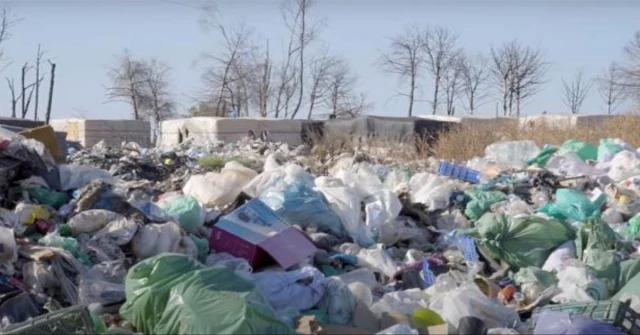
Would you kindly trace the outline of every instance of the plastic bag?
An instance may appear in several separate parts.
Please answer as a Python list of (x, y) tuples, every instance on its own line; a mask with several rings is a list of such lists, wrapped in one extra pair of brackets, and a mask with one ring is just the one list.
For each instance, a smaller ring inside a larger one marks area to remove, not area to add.
[(176, 219), (182, 228), (186, 231), (192, 233), (196, 232), (203, 226), (206, 215), (206, 211), (202, 208), (196, 199), (190, 196), (184, 195), (173, 195), (162, 199), (156, 204), (161, 208), (162, 208), (166, 215), (170, 216)]
[(590, 201), (586, 196), (575, 190), (569, 189), (557, 189), (555, 197), (555, 202), (546, 204), (546, 205), (537, 211), (551, 217), (560, 220), (570, 220), (583, 222), (589, 218), (596, 217), (600, 217), (601, 214), (598, 206)]
[(438, 210), (445, 209), (449, 204), (449, 200), (451, 195), (455, 189), (456, 183), (440, 176), (428, 173), (418, 173), (411, 178), (410, 183), (410, 198), (413, 203), (420, 203), (425, 205), (430, 210)]
[(325, 294), (318, 303), (317, 307), (327, 312), (330, 324), (345, 325), (351, 322), (354, 311), (358, 302), (357, 298), (353, 296), (347, 285), (346, 285), (338, 278), (331, 277), (323, 279), (323, 285), (325, 289)]
[(365, 209), (366, 217), (365, 224), (369, 234), (377, 238), (383, 226), (390, 224), (396, 219), (402, 209), (402, 205), (396, 194), (389, 190), (385, 189), (381, 189), (376, 193), (364, 199), (365, 203)]
[(248, 279), (252, 279), (251, 273), (254, 271), (250, 264), (246, 260), (242, 258), (238, 258), (226, 253), (210, 253), (206, 258), (205, 264), (208, 266), (213, 266), (220, 265), (224, 266), (228, 268), (238, 275)]
[(14, 237), (14, 233), (13, 229), (5, 228), (7, 227), (0, 226), (0, 264), (11, 262), (15, 262), (17, 259), (17, 245)]
[(625, 151), (618, 152), (613, 158), (610, 163), (610, 169), (608, 175), (613, 181), (619, 182), (631, 177), (640, 176), (640, 159), (637, 153), (633, 151), (623, 150)]
[(526, 161), (530, 160), (536, 157), (540, 151), (540, 150), (536, 143), (532, 141), (512, 141), (510, 142), (500, 142), (491, 144), (485, 148), (485, 158), (506, 167), (518, 169), (526, 168)]
[(356, 282), (364, 284), (372, 290), (377, 288), (381, 285), (377, 281), (374, 273), (370, 269), (364, 268), (360, 268), (355, 270), (341, 274), (339, 277), (344, 283), (348, 285)]
[(397, 324), (395, 325), (390, 327), (386, 329), (380, 331), (375, 335), (418, 335), (419, 333), (418, 331), (405, 324)]
[(572, 152), (564, 152), (566, 153), (559, 154), (551, 158), (546, 165), (546, 169), (558, 174), (570, 177), (579, 176), (589, 176), (605, 174), (606, 171), (590, 165), (586, 163), (576, 154)]
[(183, 189), (184, 194), (192, 196), (205, 206), (210, 207), (221, 207), (229, 204), (233, 202), (241, 192), (243, 188), (257, 176), (256, 172), (234, 161), (225, 164), (220, 173), (208, 173), (204, 175), (197, 175), (193, 176), (188, 180)]
[(95, 180), (101, 180), (110, 184), (116, 184), (117, 180), (107, 171), (93, 167), (84, 165), (75, 165), (69, 164), (67, 165), (59, 165), (60, 183), (62, 191), (68, 191), (82, 188)]
[(519, 316), (515, 310), (501, 305), (497, 302), (488, 298), (480, 291), (476, 285), (471, 284), (467, 284), (448, 292), (439, 294), (432, 298), (429, 308), (435, 311), (451, 325), (458, 325), (461, 319), (465, 317), (475, 317), (483, 320), (488, 328), (497, 328), (501, 327), (516, 328), (520, 325), (520, 320)]
[(58, 287), (60, 284), (54, 272), (48, 264), (41, 262), (32, 261), (24, 264), (21, 269), (23, 279), (23, 283), (35, 294), (44, 293), (49, 289)]
[(291, 306), (299, 311), (304, 311), (313, 308), (320, 300), (324, 294), (324, 289), (323, 282), (324, 276), (316, 268), (310, 267), (304, 267), (298, 270), (284, 272), (278, 271), (265, 271), (254, 274), (254, 282), (265, 296), (271, 305), (277, 312)]
[(575, 139), (571, 139), (564, 142), (559, 150), (562, 152), (572, 152), (576, 154), (583, 161), (592, 160), (596, 160), (598, 156), (598, 149), (591, 144)]
[(300, 166), (292, 163), (290, 163), (275, 169), (266, 171), (265, 171), (254, 178), (244, 187), (243, 192), (252, 197), (258, 197), (267, 189), (275, 187), (280, 187), (292, 184), (296, 182), (301, 183), (306, 183), (313, 184), (313, 177)]
[(66, 226), (61, 226), (60, 230), (62, 235), (71, 234), (69, 235), (77, 236), (81, 234), (94, 233), (105, 227), (111, 222), (119, 220), (127, 220), (121, 215), (107, 210), (99, 209), (94, 209), (81, 212), (71, 218)]
[(597, 151), (598, 161), (601, 162), (607, 162), (611, 161), (616, 154), (621, 151), (626, 150), (633, 151), (635, 149), (621, 139), (609, 139), (601, 139), (600, 144)]
[(552, 311), (545, 311), (534, 316), (536, 324), (533, 335), (552, 334), (581, 334), (622, 335), (625, 333), (612, 325), (599, 321), (592, 320), (583, 315)]
[(87, 244), (87, 248), (95, 253), (96, 257), (99, 262), (113, 261), (125, 258), (125, 255), (121, 248), (123, 246), (131, 242), (138, 230), (138, 224), (135, 222), (123, 217), (114, 221), (113, 221), (96, 233)]
[(137, 259), (144, 259), (166, 252), (174, 252), (177, 250), (182, 237), (180, 227), (175, 223), (169, 222), (162, 224), (148, 224), (139, 228), (131, 243), (133, 253)]
[(499, 202), (503, 201), (507, 198), (505, 194), (499, 191), (485, 191), (477, 189), (470, 189), (465, 191), (465, 196), (471, 199), (467, 204), (465, 210), (465, 214), (470, 220), (475, 221), (479, 219), (483, 214), (491, 208), (491, 206)]
[(408, 170), (393, 169), (389, 174), (384, 181), (384, 185), (389, 189), (395, 192), (401, 191), (405, 189), (409, 189), (410, 181), (410, 174)]
[(250, 282), (236, 275), (224, 266), (207, 268), (193, 259), (186, 256), (173, 254), (165, 254), (148, 259), (137, 264), (128, 271), (125, 285), (126, 302), (120, 310), (121, 316), (132, 323), (139, 332), (147, 333), (170, 334), (295, 334), (294, 330), (282, 321), (256, 287)]
[(125, 301), (125, 279), (127, 271), (122, 261), (114, 261), (112, 262), (106, 262), (98, 264), (79, 276), (78, 293), (80, 303), (88, 305), (94, 303), (99, 303), (103, 305), (108, 305)]
[(499, 202), (491, 206), (491, 212), (498, 214), (502, 214), (511, 216), (522, 215), (529, 215), (533, 214), (533, 209), (524, 201), (517, 196), (513, 194), (509, 194), (506, 201)]
[(549, 160), (558, 150), (558, 148), (546, 145), (545, 146), (540, 152), (539, 152), (537, 156), (531, 159), (526, 161), (526, 164), (530, 166), (533, 165), (537, 166), (541, 168), (545, 168), (546, 165)]
[(259, 198), (262, 201), (279, 215), (293, 225), (299, 225), (304, 228), (311, 225), (315, 226), (318, 230), (338, 236), (344, 236), (346, 232), (340, 217), (331, 209), (321, 193), (313, 189), (313, 184), (307, 181), (296, 180), (290, 183), (279, 183), (263, 191)]
[(562, 244), (555, 249), (549, 256), (542, 267), (542, 271), (543, 270), (550, 272), (556, 272), (560, 271), (564, 262), (571, 259), (576, 259), (576, 248), (575, 243), (572, 239)]
[(575, 238), (575, 233), (572, 227), (565, 222), (554, 220), (548, 220), (535, 216), (509, 217), (487, 213), (476, 222), (476, 227), (468, 232), (477, 239), (477, 243), (485, 248), (493, 258), (503, 260), (516, 270), (521, 267), (533, 266), (538, 267), (542, 266), (552, 251), (564, 242)]
[(46, 205), (51, 207), (57, 210), (62, 206), (69, 202), (69, 198), (66, 193), (52, 191), (43, 187), (29, 188), (28, 191), (30, 198), (34, 199), (40, 204)]
[(379, 317), (386, 312), (395, 312), (409, 315), (419, 308), (427, 308), (429, 305), (429, 296), (423, 290), (417, 289), (407, 289), (409, 290), (391, 292), (384, 294), (380, 300), (376, 302), (371, 306), (371, 310), (375, 315)]
[(398, 268), (394, 260), (382, 249), (382, 245), (377, 245), (369, 249), (362, 249), (357, 253), (358, 261), (358, 265), (367, 267), (373, 270), (381, 273), (388, 277), (392, 277), (397, 272)]
[(332, 210), (339, 216), (346, 232), (352, 237), (357, 244), (367, 247), (374, 243), (372, 236), (368, 234), (362, 221), (360, 212), (361, 200), (355, 189), (345, 186), (340, 179), (324, 177), (318, 177), (315, 181), (316, 189), (322, 193), (330, 205)]

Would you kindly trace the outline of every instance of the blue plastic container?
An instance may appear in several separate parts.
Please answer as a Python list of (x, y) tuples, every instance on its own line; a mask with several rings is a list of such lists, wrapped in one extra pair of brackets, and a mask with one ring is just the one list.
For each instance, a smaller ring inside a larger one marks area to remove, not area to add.
[(453, 178), (458, 179), (475, 184), (480, 183), (480, 172), (475, 170), (470, 169), (460, 165), (457, 165), (442, 161), (439, 166), (439, 175), (446, 176)]

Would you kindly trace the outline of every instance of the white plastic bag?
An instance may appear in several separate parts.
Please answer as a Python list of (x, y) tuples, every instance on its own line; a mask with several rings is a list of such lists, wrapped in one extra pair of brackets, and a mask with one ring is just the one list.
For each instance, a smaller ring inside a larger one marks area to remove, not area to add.
[(204, 175), (197, 175), (193, 176), (188, 180), (183, 189), (184, 194), (192, 196), (207, 207), (221, 207), (232, 203), (241, 192), (243, 188), (257, 176), (256, 172), (234, 161), (226, 163), (219, 174), (210, 172)]
[(9, 262), (15, 262), (17, 259), (17, 245), (14, 237), (14, 233), (13, 229), (8, 228), (0, 226), (0, 265)]
[(208, 266), (214, 266), (221, 265), (226, 267), (244, 278), (253, 279), (252, 275), (253, 269), (249, 263), (244, 259), (235, 257), (229, 254), (225, 253), (212, 253), (207, 256), (205, 264)]
[(380, 286), (380, 285), (376, 280), (375, 274), (371, 270), (367, 268), (360, 268), (340, 275), (339, 278), (347, 285), (358, 282), (366, 285), (369, 289), (373, 290)]
[(475, 284), (466, 284), (451, 291), (436, 295), (429, 304), (429, 308), (435, 311), (446, 321), (452, 326), (457, 327), (461, 318), (468, 317), (476, 317), (484, 321), (488, 328), (498, 328), (505, 327), (518, 329), (520, 326), (520, 317), (514, 309), (503, 306), (496, 301), (490, 299), (483, 294)]
[(368, 230), (373, 236), (377, 236), (382, 226), (392, 223), (397, 217), (402, 209), (402, 205), (396, 194), (387, 189), (380, 189), (379, 191), (365, 198), (365, 207), (366, 219), (365, 224)]
[(551, 158), (546, 165), (546, 169), (558, 174), (570, 177), (583, 175), (588, 176), (604, 174), (606, 172), (584, 162), (575, 152), (566, 152), (565, 153), (556, 155)]
[(145, 259), (164, 252), (176, 252), (182, 239), (180, 226), (172, 221), (164, 224), (148, 224), (139, 228), (131, 243), (132, 245), (132, 250), (137, 259)]
[(394, 260), (386, 253), (381, 245), (377, 245), (369, 249), (362, 249), (358, 252), (357, 256), (358, 260), (358, 266), (364, 266), (381, 273), (388, 277), (392, 277), (398, 269), (398, 267)]
[(285, 272), (281, 271), (266, 271), (253, 274), (254, 282), (270, 303), (272, 307), (277, 310), (282, 310), (288, 307), (293, 307), (300, 311), (304, 311), (313, 308), (320, 300), (324, 294), (323, 280), (324, 276), (314, 267), (307, 266), (299, 270), (289, 271)]
[(410, 198), (412, 202), (424, 204), (431, 210), (436, 210), (445, 209), (449, 204), (449, 199), (456, 187), (456, 183), (449, 180), (443, 177), (428, 173), (418, 173), (411, 178), (410, 185)]
[(632, 177), (640, 175), (640, 159), (637, 153), (632, 151), (625, 150), (618, 153), (614, 156), (610, 163), (610, 169), (608, 175), (613, 181), (619, 182)]
[(386, 312), (396, 312), (409, 315), (419, 308), (428, 308), (429, 304), (429, 296), (423, 291), (419, 289), (407, 289), (409, 290), (391, 292), (384, 294), (382, 298), (371, 306), (371, 310), (375, 315), (379, 317)]
[(535, 157), (540, 151), (540, 150), (536, 143), (532, 141), (512, 141), (510, 142), (502, 142), (494, 143), (486, 147), (485, 152), (485, 158), (495, 162), (502, 166), (510, 168), (519, 169), (526, 168), (526, 161)]
[(332, 210), (340, 217), (345, 229), (358, 245), (367, 247), (373, 243), (373, 238), (366, 230), (364, 224), (361, 220), (360, 207), (360, 198), (356, 190), (350, 187), (345, 186), (340, 179), (325, 177), (318, 177), (315, 181), (316, 186), (315, 189), (322, 193), (329, 203)]
[(280, 185), (288, 185), (297, 182), (313, 182), (313, 177), (300, 166), (292, 163), (290, 163), (272, 170), (265, 171), (254, 178), (244, 187), (243, 192), (252, 197), (258, 197), (267, 189), (277, 184)]
[(559, 246), (549, 255), (542, 268), (542, 270), (549, 272), (556, 272), (560, 271), (563, 267), (564, 262), (571, 259), (576, 259), (576, 248), (574, 240), (570, 240), (565, 242)]
[(69, 220), (68, 225), (71, 231), (74, 236), (87, 233), (93, 233), (105, 227), (110, 223), (117, 220), (126, 219), (121, 215), (107, 210), (99, 209), (94, 209), (78, 213)]
[(609, 295), (607, 286), (597, 278), (590, 268), (576, 261), (565, 264), (567, 265), (557, 273), (558, 283), (558, 288), (563, 292), (553, 297), (553, 301), (559, 303), (582, 302), (590, 302), (602, 300), (606, 300)]
[(58, 166), (59, 170), (61, 190), (66, 191), (78, 189), (83, 187), (95, 180), (101, 180), (108, 183), (113, 184), (117, 183), (118, 180), (111, 175), (108, 171), (89, 166), (79, 165), (67, 164)]

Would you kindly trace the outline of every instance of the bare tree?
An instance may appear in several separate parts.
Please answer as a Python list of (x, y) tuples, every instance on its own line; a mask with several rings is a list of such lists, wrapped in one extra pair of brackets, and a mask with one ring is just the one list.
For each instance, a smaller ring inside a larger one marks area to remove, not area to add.
[(209, 8), (205, 11), (205, 17), (202, 21), (203, 27), (208, 31), (215, 31), (223, 38), (222, 50), (215, 54), (208, 53), (204, 55), (204, 59), (210, 62), (209, 67), (203, 75), (203, 79), (210, 98), (214, 103), (216, 115), (224, 116), (228, 110), (223, 110), (223, 106), (229, 106), (239, 113), (247, 109), (249, 101), (247, 79), (252, 69), (249, 64), (253, 51), (251, 41), (253, 34), (253, 29), (243, 24), (230, 29), (223, 24), (216, 10)]
[(39, 116), (38, 114), (39, 110), (39, 106), (40, 86), (44, 79), (44, 75), (40, 77), (40, 65), (42, 62), (42, 57), (44, 56), (44, 52), (41, 50), (41, 46), (39, 43), (36, 57), (35, 74), (35, 90), (34, 113), (34, 120), (37, 121)]
[(622, 88), (628, 97), (632, 97), (636, 99), (640, 98), (640, 31), (636, 31), (633, 37), (624, 48), (623, 51), (625, 57), (625, 61), (618, 69), (620, 76), (617, 80), (616, 84)]
[(328, 80), (332, 77), (332, 71), (335, 66), (339, 65), (341, 61), (339, 58), (329, 56), (325, 54), (312, 62), (310, 67), (311, 85), (309, 96), (308, 112), (307, 119), (311, 119), (313, 114), (314, 109), (319, 101), (322, 101), (325, 97), (328, 91), (328, 83), (332, 81)]
[(502, 106), (504, 116), (520, 115), (522, 102), (528, 98), (538, 93), (544, 81), (544, 77), (548, 68), (548, 64), (546, 63), (540, 50), (529, 47), (524, 47), (515, 40), (505, 44), (499, 48), (491, 48), (491, 74), (495, 84), (499, 89), (501, 93)]
[(331, 69), (330, 73), (327, 76), (326, 84), (327, 90), (327, 95), (325, 99), (325, 104), (331, 115), (338, 116), (340, 109), (340, 104), (352, 94), (357, 77), (353, 74), (349, 65), (345, 60), (339, 59)]
[(570, 110), (572, 114), (577, 114), (584, 102), (591, 88), (592, 84), (590, 80), (585, 80), (583, 75), (583, 71), (579, 70), (574, 76), (570, 82), (563, 79), (562, 81), (563, 85), (563, 102)]
[(456, 99), (461, 91), (461, 83), (462, 65), (462, 61), (459, 56), (452, 60), (451, 64), (447, 66), (446, 70), (443, 75), (442, 80), (442, 84), (445, 95), (446, 110), (447, 114), (451, 116), (455, 114), (455, 108), (454, 103)]
[[(117, 56), (116, 64), (108, 70), (108, 75), (110, 79), (111, 86), (106, 87), (106, 95), (109, 102), (123, 102), (131, 105), (133, 118), (139, 121), (143, 116), (140, 109), (140, 105), (143, 99), (144, 87), (146, 82), (145, 75), (145, 65), (143, 61), (134, 59), (126, 48), (121, 56)], [(53, 69), (56, 64), (52, 64)]]
[(437, 27), (427, 31), (424, 35), (423, 46), (426, 56), (426, 70), (432, 75), (434, 83), (434, 90), (432, 104), (432, 114), (436, 115), (439, 103), (439, 96), (443, 77), (450, 67), (453, 66), (456, 56), (459, 52), (456, 45), (457, 39), (457, 35), (453, 32), (444, 27)]
[(473, 115), (477, 108), (484, 104), (489, 96), (487, 87), (488, 81), (490, 75), (488, 59), (483, 54), (479, 54), (475, 55), (464, 55), (461, 59), (461, 88), (465, 102), (464, 104), (469, 114)]
[(254, 75), (249, 82), (249, 86), (252, 93), (249, 94), (252, 100), (257, 106), (260, 117), (266, 117), (269, 112), (268, 108), (271, 95), (273, 89), (272, 86), (272, 82), (273, 62), (270, 56), (269, 42), (267, 39), (264, 55), (256, 56), (254, 61), (255, 65), (255, 70), (251, 71)]
[(15, 25), (21, 21), (21, 19), (14, 16), (9, 8), (6, 4), (1, 4), (0, 8), (0, 63), (4, 64), (0, 68), (0, 72), (2, 72), (8, 64), (7, 60), (5, 58), (4, 45), (11, 37), (11, 30)]
[(50, 67), (51, 67), (50, 76), (50, 82), (48, 99), (47, 110), (45, 117), (45, 121), (48, 125), (50, 120), (52, 109), (52, 102), (54, 89), (55, 77), (56, 63), (49, 61)]
[(337, 113), (335, 114), (336, 118), (354, 118), (360, 116), (368, 111), (373, 108), (373, 104), (369, 102), (367, 96), (362, 93), (358, 94), (352, 94), (347, 96), (338, 107)]
[(11, 94), (11, 106), (12, 110), (11, 116), (12, 118), (16, 118), (17, 114), (17, 103), (20, 98), (20, 95), (16, 97), (15, 88), (15, 84), (13, 78), (9, 79), (7, 76), (6, 80)]
[(383, 72), (397, 75), (400, 81), (408, 81), (408, 92), (399, 94), (407, 97), (409, 103), (408, 110), (408, 116), (412, 117), (416, 90), (418, 87), (418, 80), (425, 61), (424, 47), (424, 32), (420, 30), (417, 26), (410, 26), (403, 33), (392, 38), (387, 52), (381, 54), (377, 61), (377, 65)]
[(155, 59), (152, 59), (144, 63), (143, 79), (144, 83), (141, 96), (141, 109), (144, 115), (158, 123), (172, 116), (175, 110), (175, 104), (170, 91), (170, 74), (171, 68), (166, 64)]
[(623, 86), (618, 84), (619, 77), (621, 76), (618, 65), (613, 62), (609, 67), (604, 70), (602, 74), (597, 80), (599, 94), (605, 102), (607, 114), (612, 114), (615, 110), (625, 99), (625, 91)]

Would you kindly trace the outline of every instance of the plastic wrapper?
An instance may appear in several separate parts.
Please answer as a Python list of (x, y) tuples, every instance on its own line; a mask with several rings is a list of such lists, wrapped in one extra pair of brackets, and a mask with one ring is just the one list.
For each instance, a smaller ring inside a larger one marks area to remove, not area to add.
[(82, 234), (89, 233), (93, 233), (103, 228), (113, 221), (126, 219), (121, 215), (108, 210), (98, 209), (92, 209), (94, 210), (89, 210), (79, 213), (71, 218), (67, 224), (72, 235), (76, 236)]
[(369, 249), (362, 249), (357, 253), (358, 261), (358, 265), (368, 267), (373, 270), (381, 273), (388, 277), (392, 277), (398, 269), (398, 267), (394, 260), (383, 250), (381, 245), (377, 245)]
[(254, 282), (274, 308), (278, 311), (283, 310), (288, 307), (296, 308), (299, 311), (304, 311), (314, 307), (325, 293), (323, 283), (324, 276), (316, 269), (312, 267), (304, 267), (298, 270), (284, 272), (278, 271), (265, 271), (254, 274)]
[(411, 178), (410, 183), (410, 198), (412, 202), (424, 204), (426, 206), (431, 210), (438, 210), (445, 209), (449, 204), (449, 200), (451, 195), (456, 188), (456, 182), (451, 181), (446, 178), (436, 175), (428, 173), (418, 173)]
[(254, 284), (236, 275), (224, 266), (207, 268), (193, 259), (184, 255), (164, 254), (146, 260), (137, 264), (129, 270), (125, 281), (126, 302), (120, 310), (121, 316), (132, 323), (139, 332), (161, 334), (295, 334), (294, 330), (283, 322)]
[(532, 141), (513, 141), (511, 142), (502, 142), (494, 143), (486, 147), (485, 152), (485, 158), (508, 168), (521, 169), (526, 168), (526, 161), (530, 160), (537, 156), (540, 150), (536, 143)]
[(101, 180), (111, 184), (117, 183), (117, 179), (115, 178), (107, 171), (89, 166), (67, 164), (69, 165), (59, 165), (61, 190), (68, 191), (82, 188), (95, 180)]
[(475, 317), (483, 320), (488, 328), (498, 328), (502, 327), (513, 328), (517, 328), (521, 326), (520, 319), (515, 310), (501, 305), (497, 302), (488, 298), (473, 284), (467, 284), (448, 292), (436, 295), (431, 301), (428, 307), (436, 312), (451, 325), (458, 325), (463, 317)]
[(631, 177), (640, 176), (640, 159), (637, 153), (632, 151), (624, 150), (625, 151), (618, 152), (613, 158), (610, 163), (610, 169), (608, 175), (613, 181), (619, 182)]
[(78, 293), (80, 303), (88, 305), (94, 303), (99, 303), (103, 305), (124, 302), (125, 298), (125, 279), (127, 271), (122, 261), (114, 261), (112, 262), (106, 262), (98, 264), (79, 276)]

